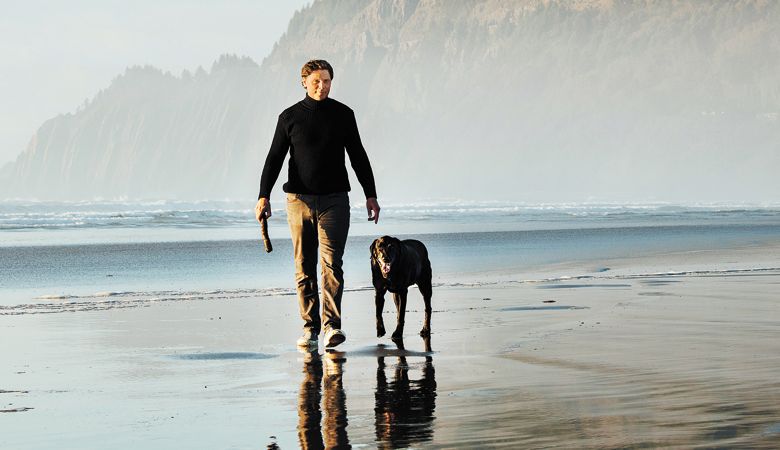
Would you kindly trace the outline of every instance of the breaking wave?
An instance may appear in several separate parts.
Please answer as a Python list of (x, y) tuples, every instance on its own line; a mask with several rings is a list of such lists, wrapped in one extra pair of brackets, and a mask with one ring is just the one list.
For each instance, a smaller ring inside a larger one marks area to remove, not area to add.
[[(537, 204), (491, 201), (454, 201), (444, 202), (383, 203), (383, 220), (412, 222), (464, 220), (499, 221), (521, 221), (527, 224), (578, 223), (588, 225), (597, 224), (601, 226), (634, 224), (683, 223), (688, 224), (722, 222), (780, 223), (780, 205), (771, 204), (749, 205), (679, 205), (659, 203), (647, 204), (605, 204), (601, 203)], [(255, 226), (252, 202), (218, 201), (185, 202), (180, 201), (127, 202), (119, 201), (61, 202), (37, 202), (5, 201), (0, 204), (0, 231), (50, 230), (55, 229), (150, 228), (215, 228)], [(353, 217), (356, 221), (364, 214), (363, 204), (353, 204)], [(280, 217), (286, 217), (282, 208), (272, 212)]]
[[(101, 292), (88, 295), (44, 295), (34, 298), (40, 302), (5, 306), (0, 306), (0, 315), (22, 315), (90, 311), (144, 307), (166, 302), (199, 301), (225, 301), (267, 297), (296, 295), (295, 289), (287, 288), (268, 288), (264, 289), (227, 289), (195, 291), (177, 291), (173, 290), (159, 291)], [(551, 283), (580, 282), (600, 282), (614, 280), (628, 281), (658, 278), (725, 276), (775, 274), (780, 272), (780, 267), (757, 267), (742, 269), (703, 270), (651, 272), (638, 274), (622, 274), (608, 275), (603, 272), (593, 275), (574, 275), (535, 279), (507, 279), (471, 282), (446, 282), (434, 283), (434, 288), (476, 288), (526, 284), (537, 284), (541, 286)], [(359, 286), (352, 288), (346, 288), (345, 292), (371, 291), (373, 286)], [(606, 285), (594, 285), (594, 287), (603, 287)]]

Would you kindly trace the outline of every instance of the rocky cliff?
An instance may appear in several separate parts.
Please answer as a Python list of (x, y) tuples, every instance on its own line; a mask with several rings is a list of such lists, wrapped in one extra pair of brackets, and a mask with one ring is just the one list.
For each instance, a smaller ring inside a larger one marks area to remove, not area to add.
[(586, 200), (757, 201), (780, 198), (776, 173), (780, 165), (780, 2), (754, 0), (703, 2), (692, 0), (666, 1), (436, 0), (320, 0), (295, 15), (270, 55), (258, 65), (250, 59), (224, 55), (210, 69), (174, 76), (149, 67), (131, 68), (74, 113), (49, 120), (34, 135), (27, 150), (3, 172), (5, 197), (70, 198), (253, 198), (277, 113), (303, 96), (297, 77), (302, 62), (315, 57), (328, 59), (336, 69), (332, 96), (354, 107), (376, 174), (380, 197), (401, 200), (425, 198), (500, 198), (533, 202)]

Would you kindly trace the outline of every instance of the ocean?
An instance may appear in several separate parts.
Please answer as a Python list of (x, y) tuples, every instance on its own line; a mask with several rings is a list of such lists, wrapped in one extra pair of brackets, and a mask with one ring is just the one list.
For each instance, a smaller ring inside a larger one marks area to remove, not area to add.
[[(292, 249), (283, 209), (275, 209), (269, 223), (274, 252), (264, 253), (258, 226), (253, 217), (253, 202), (217, 201), (206, 202), (140, 201), (42, 202), (5, 201), (0, 206), (0, 315), (47, 313), (140, 306), (163, 301), (228, 301), (235, 298), (294, 294)], [(538, 204), (454, 201), (383, 205), (379, 224), (368, 223), (362, 203), (353, 201), (350, 237), (344, 259), (346, 290), (370, 290), (369, 244), (378, 236), (386, 235), (423, 240), (430, 252), (436, 285), (493, 283), (498, 274), (517, 282), (534, 281), (548, 267), (577, 263), (596, 273), (610, 270), (601, 262), (640, 255), (761, 245), (780, 241), (780, 205), (567, 204)], [(574, 277), (584, 275), (579, 271), (557, 276)]]

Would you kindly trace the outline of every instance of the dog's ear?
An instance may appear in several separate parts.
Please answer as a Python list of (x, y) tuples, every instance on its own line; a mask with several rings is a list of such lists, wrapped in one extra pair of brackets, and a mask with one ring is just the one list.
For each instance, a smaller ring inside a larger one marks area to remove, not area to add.
[(376, 249), (378, 245), (380, 239), (376, 239), (371, 243), (370, 248), (371, 260), (374, 261), (376, 260)]

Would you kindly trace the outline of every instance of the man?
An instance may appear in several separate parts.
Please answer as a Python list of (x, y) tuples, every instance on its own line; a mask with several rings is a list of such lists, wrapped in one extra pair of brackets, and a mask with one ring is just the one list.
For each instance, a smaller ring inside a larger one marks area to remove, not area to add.
[[(290, 155), (288, 181), (282, 186), (287, 195), (287, 212), (294, 250), (297, 288), (300, 311), (304, 324), (304, 332), (297, 342), (301, 347), (317, 346), (320, 331), (324, 328), (326, 347), (334, 347), (347, 339), (341, 328), (341, 299), (343, 291), (342, 257), (348, 234), (350, 212), (348, 194), (350, 189), (344, 156), (345, 150), (365, 194), (369, 220), (378, 223), (380, 208), (376, 198), (376, 190), (371, 166), (361, 141), (353, 111), (345, 105), (328, 97), (334, 70), (325, 60), (310, 60), (301, 69), (301, 82), (306, 91), (306, 97), (280, 114), (270, 149), (262, 172), (259, 197), (255, 210), (258, 221), (271, 217), (270, 194), (289, 150)], [(318, 245), (322, 267), (322, 320), (319, 316), (319, 299), (316, 273)]]

